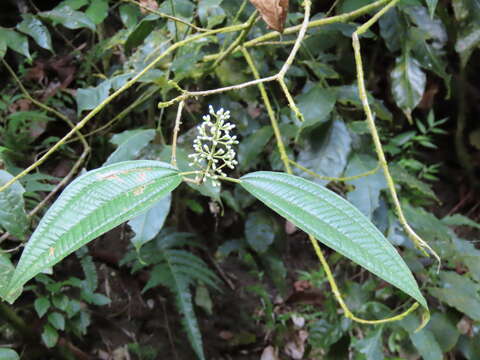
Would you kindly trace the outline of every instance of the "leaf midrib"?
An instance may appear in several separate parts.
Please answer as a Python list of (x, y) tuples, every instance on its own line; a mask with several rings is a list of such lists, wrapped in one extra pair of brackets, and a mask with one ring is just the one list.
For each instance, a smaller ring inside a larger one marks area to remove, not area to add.
[[(399, 255), (394, 247), (389, 247), (388, 244), (382, 241), (377, 241), (381, 246), (391, 254), (395, 253), (393, 257), (392, 257), (400, 268), (406, 270), (400, 273), (407, 276), (409, 285), (408, 283), (406, 287), (404, 282), (399, 282), (397, 277), (392, 275), (388, 277), (389, 281), (395, 286), (412, 296), (423, 304), (422, 297), (416, 286), (412, 286), (412, 284), (416, 284), (416, 282), (409, 270), (403, 262), (398, 260)], [(291, 183), (282, 179), (271, 179), (258, 174), (259, 175), (244, 177), (243, 180), (252, 179), (258, 182), (267, 183), (275, 183), (280, 184), (286, 187), (294, 187)], [(312, 218), (325, 224), (325, 222), (310, 214), (294, 203), (290, 203), (277, 195), (269, 192), (269, 197), (275, 197), (280, 202), (284, 204), (292, 205), (300, 212)], [(303, 191), (306, 195), (318, 196), (318, 193), (312, 193), (313, 190), (309, 189), (310, 184), (303, 179), (299, 178), (298, 181), (302, 181), (306, 185), (307, 189), (303, 185), (300, 190), (297, 187), (297, 191)], [(322, 199), (329, 204), (327, 205), (334, 207), (344, 215), (350, 218), (342, 209), (335, 206), (321, 194)], [(283, 210), (279, 211), (279, 207), (275, 206), (267, 197), (263, 201), (282, 214)], [(353, 220), (354, 223), (361, 226), (363, 230), (367, 230), (370, 235), (374, 229), (366, 228), (363, 223)], [(383, 275), (362, 264), (362, 266), (381, 278), (385, 278)], [(339, 229), (334, 228), (335, 232), (339, 232), (343, 237), (347, 237)], [(334, 197), (335, 194), (325, 194), (328, 196)], [(298, 222), (304, 223), (299, 216)], [(323, 239), (326, 237), (315, 235)], [(330, 229), (333, 225), (327, 224)], [(257, 192), (251, 188), (250, 191)], [(259, 198), (264, 199), (260, 194)], [(352, 259), (352, 257), (345, 255), (348, 257)], [(360, 246), (355, 244), (355, 246), (360, 247)], [(285, 174), (280, 176), (286, 176)], [(248, 182), (244, 182), (248, 185)], [(338, 251), (342, 253), (339, 249)]]
[[(18, 285), (14, 287), (12, 282), (15, 278), (15, 283), (24, 283), (22, 279), (24, 275), (31, 267), (25, 266), (22, 264), (24, 263), (30, 264), (33, 261), (27, 261), (31, 258), (32, 254), (29, 253), (22, 263), (17, 268), (20, 272), (15, 271), (7, 288), (9, 289), (9, 293), (12, 288), (17, 288)], [(140, 198), (127, 212), (121, 213), (113, 218), (115, 219), (110, 218), (110, 222), (104, 223), (90, 231), (88, 234), (83, 236), (80, 241), (75, 242), (77, 245), (82, 243), (84, 239), (88, 237), (102, 227), (120, 217), (125, 215), (135, 209), (138, 204), (145, 201), (144, 199)], [(74, 228), (80, 226), (90, 215), (99, 210), (109, 203), (105, 203), (101, 205), (103, 206), (97, 208), (92, 212), (88, 215), (84, 217), (77, 222), (66, 231), (61, 234), (58, 238), (60, 241), (64, 235), (69, 231)], [(51, 261), (36, 267), (37, 269), (47, 267), (52, 263), (54, 264), (62, 259), (61, 255), (58, 257), (54, 256)], [(178, 176), (177, 172), (158, 179), (153, 179), (153, 184), (158, 181), (169, 180), (168, 178)], [(49, 226), (56, 226), (51, 223), (47, 223), (37, 237), (41, 239), (41, 234), (45, 232)], [(79, 194), (81, 198), (81, 194), (84, 189), (80, 191), (72, 197), (70, 202), (65, 205), (69, 205), (74, 202), (73, 198), (78, 198)], [(162, 191), (169, 186), (164, 186), (156, 192), (150, 194), (152, 197)], [(114, 197), (111, 201), (114, 201), (118, 198), (125, 195), (125, 192), (121, 192)], [(41, 252), (41, 256), (48, 255), (48, 250)], [(89, 187), (94, 186), (96, 182), (93, 182), (87, 186)], [(66, 248), (75, 250), (75, 246)], [(145, 184), (140, 184), (136, 186), (142, 186)], [(39, 257), (37, 253), (34, 257)], [(64, 208), (60, 208), (59, 211), (60, 211)], [(171, 183), (166, 185), (172, 185)], [(29, 249), (32, 247), (30, 245)]]

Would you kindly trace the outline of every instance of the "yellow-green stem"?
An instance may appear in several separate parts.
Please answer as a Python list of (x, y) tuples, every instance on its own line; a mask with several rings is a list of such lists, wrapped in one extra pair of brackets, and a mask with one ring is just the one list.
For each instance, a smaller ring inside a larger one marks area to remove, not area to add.
[[(325, 271), (334, 296), (343, 310), (346, 317), (351, 319), (359, 323), (368, 324), (379, 324), (401, 320), (418, 308), (419, 304), (415, 303), (408, 309), (402, 313), (392, 317), (376, 320), (368, 320), (357, 317), (351, 312), (343, 299), (329, 266), (317, 241), (313, 236), (309, 235), (309, 239), (320, 262)], [(288, 158), (275, 115), (264, 87), (263, 83), (259, 83), (258, 86), (273, 128), (280, 154), (281, 159), (288, 174), (293, 173), (289, 164), (293, 161)], [(241, 50), (255, 78), (259, 80), (260, 76), (250, 55), (244, 46)], [(283, 80), (283, 77), (294, 59), (286, 62), (280, 73), (278, 78)], [(306, 13), (308, 13), (310, 3), (306, 3)], [(293, 99), (289, 100), (290, 105), (294, 104)], [(289, 93), (287, 88), (287, 92), (284, 91), (288, 98)], [(373, 172), (377, 171), (378, 167), (370, 171)], [(362, 79), (363, 77), (363, 67), (362, 69)], [(298, 40), (295, 45), (299, 44)], [(299, 37), (303, 35), (299, 34)], [(358, 178), (359, 176), (354, 177)]]
[(332, 290), (340, 306), (344, 312), (344, 316), (351, 319), (356, 322), (366, 324), (380, 324), (390, 322), (398, 321), (404, 318), (418, 308), (419, 304), (415, 303), (411, 306), (407, 310), (400, 314), (395, 316), (377, 320), (369, 320), (360, 318), (356, 316), (351, 312), (346, 304), (343, 299), (339, 289), (334, 279), (332, 272), (328, 263), (326, 260), (324, 255), (319, 246), (317, 240), (313, 236), (309, 235), (310, 242), (312, 244), (316, 254), (320, 261), (325, 271), (328, 280)]
[(89, 120), (93, 118), (97, 114), (108, 104), (133, 85), (144, 75), (164, 58), (177, 49), (187, 44), (195, 41), (207, 36), (216, 35), (214, 34), (241, 31), (246, 27), (245, 23), (208, 31), (177, 42), (171, 46), (156, 58), (134, 77), (127, 82), (119, 89), (105, 99), (96, 107), (92, 110), (81, 120), (76, 124), (74, 128), (55, 144), (42, 156), (34, 163), (22, 171), (17, 175), (0, 187), (0, 192), (3, 191), (9, 187), (15, 182), (26, 175), (39, 166), (50, 157), (50, 155), (57, 151), (67, 140), (75, 134), (87, 124)]
[[(314, 28), (327, 25), (329, 24), (346, 22), (354, 19), (380, 7), (392, 0), (380, 0), (348, 13), (312, 21), (308, 23), (308, 28)], [(269, 33), (246, 42), (241, 46), (247, 48), (258, 45), (260, 43), (273, 39), (278, 38), (281, 34), (276, 31), (273, 31)], [(283, 35), (287, 35), (295, 33), (301, 29), (302, 25), (298, 25), (289, 27), (284, 30)], [(212, 61), (221, 55), (219, 54), (212, 54), (204, 57), (202, 61)], [(233, 52), (241, 51), (241, 47), (237, 47)]]
[(305, 172), (321, 180), (342, 182), (349, 181), (353, 180), (372, 175), (376, 173), (380, 167), (380, 163), (375, 168), (360, 174), (352, 176), (344, 177), (330, 177), (321, 175), (314, 172), (294, 161), (290, 159), (289, 160), (289, 161), (292, 165)]
[[(281, 132), (277, 120), (266, 91), (263, 83), (259, 83), (258, 86), (263, 101), (267, 110), (268, 115), (273, 129), (277, 144), (277, 147), (282, 161), (285, 166), (286, 171), (291, 174), (291, 168), (289, 162), (288, 155), (281, 137)], [(243, 55), (253, 74), (256, 80), (260, 78), (259, 73), (248, 51), (244, 48), (242, 48)]]
[(122, 0), (122, 1), (134, 4), (147, 11), (160, 17), (166, 18), (172, 20), (172, 21), (180, 23), (192, 28), (200, 32), (204, 32), (208, 31), (208, 29), (204, 29), (177, 17), (164, 13), (161, 12), (155, 9), (153, 9), (141, 3), (134, 0)]
[(242, 43), (250, 31), (256, 20), (257, 14), (255, 10), (250, 17), (246, 22), (247, 26), (244, 30), (242, 30), (238, 37), (229, 45), (227, 49), (219, 54), (219, 56), (214, 62), (210, 68), (212, 70), (216, 68), (226, 57), (230, 55), (235, 48)]
[(434, 250), (422, 239), (415, 232), (408, 223), (405, 217), (396, 191), (395, 184), (389, 170), (388, 165), (376, 127), (371, 109), (368, 100), (365, 84), (362, 60), (360, 48), (359, 35), (368, 30), (371, 25), (375, 23), (379, 18), (383, 14), (396, 4), (399, 0), (394, 0), (383, 8), (368, 21), (357, 29), (352, 36), (352, 41), (356, 65), (358, 88), (359, 94), (366, 117), (367, 124), (370, 131), (379, 163), (383, 170), (387, 182), (387, 186), (389, 191), (399, 220), (402, 226), (409, 237), (414, 243), (416, 247), (420, 249), (425, 256), (430, 256), (426, 249), (433, 255), (440, 265), (440, 258)]
[(184, 101), (181, 101), (178, 106), (177, 114), (173, 133), (172, 144), (171, 164), (175, 167), (177, 166), (177, 142), (178, 134), (180, 130), (181, 122), (181, 118), (182, 112), (184, 105)]

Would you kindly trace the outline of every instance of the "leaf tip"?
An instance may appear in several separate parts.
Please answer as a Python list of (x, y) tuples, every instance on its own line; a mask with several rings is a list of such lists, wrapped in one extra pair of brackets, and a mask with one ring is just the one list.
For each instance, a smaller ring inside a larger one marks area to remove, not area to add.
[(415, 333), (416, 333), (423, 329), (428, 323), (430, 319), (430, 312), (427, 307), (424, 312), (422, 314), (422, 320), (419, 326), (414, 332)]

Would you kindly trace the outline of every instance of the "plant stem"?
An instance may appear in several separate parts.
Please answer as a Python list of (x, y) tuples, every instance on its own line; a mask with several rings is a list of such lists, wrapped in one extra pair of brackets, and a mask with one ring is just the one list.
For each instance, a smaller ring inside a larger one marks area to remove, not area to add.
[[(41, 210), (60, 189), (67, 184), (79, 169), (86, 159), (90, 151), (90, 147), (83, 134), (78, 130), (76, 133), (83, 146), (83, 152), (72, 167), (68, 173), (48, 194), (45, 198), (36, 205), (34, 209), (29, 212), (28, 218), (32, 218), (37, 212)], [(38, 107), (48, 112), (53, 114), (64, 121), (74, 130), (75, 126), (69, 118), (55, 109), (48, 106), (37, 100), (32, 97), (14, 71), (4, 59), (1, 59), (2, 63), (13, 78), (26, 98)], [(0, 243), (6, 240), (11, 234), (7, 232), (0, 236)]]
[[(260, 93), (268, 114), (274, 133), (277, 145), (278, 150), (282, 161), (285, 166), (287, 173), (291, 173), (291, 170), (288, 157), (285, 146), (283, 142), (280, 129), (274, 112), (264, 85), (259, 82), (258, 86)], [(242, 52), (244, 57), (250, 68), (255, 78), (259, 78), (260, 76), (256, 67), (247, 49), (242, 48)]]
[(290, 159), (289, 160), (289, 161), (292, 165), (305, 172), (319, 179), (329, 181), (335, 181), (344, 182), (353, 180), (369, 176), (374, 174), (378, 171), (380, 167), (380, 166), (379, 162), (378, 164), (375, 168), (360, 174), (346, 177), (330, 177), (321, 175), (314, 172), (294, 161)]
[[(134, 0), (122, 0), (122, 1), (134, 4), (138, 6), (147, 11), (159, 16), (185, 25), (192, 28), (197, 31), (201, 32), (205, 32), (209, 30), (208, 29), (202, 28), (195, 25), (177, 17), (163, 13), (155, 9), (149, 8), (151, 7), (146, 6), (139, 2)], [(172, 10), (174, 10), (174, 4), (172, 4), (172, 0), (170, 0)], [(176, 24), (175, 27), (176, 29)]]
[[(380, 7), (392, 0), (380, 0), (360, 8), (354, 11), (309, 22), (308, 28), (314, 28), (335, 23), (343, 23), (354, 19)], [(269, 33), (258, 37), (246, 42), (241, 46), (248, 48), (272, 39), (279, 38), (280, 33), (273, 31)], [(284, 30), (283, 35), (293, 34), (297, 32), (301, 29), (302, 25), (298, 25), (289, 27)], [(202, 61), (213, 61), (221, 54), (212, 54), (204, 57)], [(241, 51), (240, 46), (233, 51)]]
[(187, 44), (208, 36), (211, 36), (220, 33), (234, 32), (243, 30), (246, 26), (246, 24), (241, 24), (208, 31), (177, 42), (172, 45), (150, 63), (142, 70), (120, 88), (105, 99), (96, 107), (92, 110), (81, 120), (75, 125), (75, 127), (56, 143), (42, 156), (34, 163), (22, 171), (17, 175), (0, 187), (0, 192), (3, 191), (9, 187), (15, 182), (26, 175), (39, 166), (44, 162), (66, 142), (70, 138), (86, 125), (89, 121), (113, 100), (133, 85), (146, 73), (164, 58), (177, 49)]
[(326, 260), (324, 255), (319, 246), (317, 240), (313, 236), (309, 235), (309, 237), (314, 248), (315, 252), (321, 263), (324, 270), (325, 270), (327, 278), (337, 301), (344, 312), (344, 316), (351, 319), (356, 322), (364, 324), (380, 324), (384, 323), (397, 321), (401, 320), (414, 311), (419, 307), (419, 304), (415, 302), (414, 304), (410, 306), (407, 310), (400, 314), (391, 317), (375, 320), (368, 320), (355, 316), (350, 310), (344, 301), (339, 289), (334, 279), (331, 269)]
[(217, 67), (225, 58), (231, 54), (234, 49), (242, 43), (250, 31), (253, 25), (255, 24), (257, 16), (257, 12), (255, 10), (247, 21), (247, 26), (239, 35), (230, 45), (226, 50), (220, 53), (218, 58), (216, 59), (215, 60), (211, 67), (209, 71), (211, 71)]
[(177, 165), (176, 150), (177, 152), (177, 142), (178, 134), (180, 130), (181, 120), (182, 111), (184, 106), (184, 101), (181, 101), (178, 106), (177, 114), (173, 133), (172, 145), (171, 164), (176, 167)]
[(390, 173), (388, 165), (376, 127), (372, 112), (369, 104), (365, 85), (362, 61), (360, 48), (359, 35), (368, 30), (370, 26), (376, 22), (381, 16), (398, 2), (398, 0), (394, 0), (383, 8), (368, 21), (359, 27), (352, 35), (352, 42), (354, 50), (359, 94), (366, 117), (367, 124), (369, 128), (380, 165), (382, 167), (387, 183), (388, 188), (399, 220), (402, 226), (409, 237), (424, 255), (429, 256), (428, 250), (435, 258), (438, 262), (440, 269), (441, 260), (437, 253), (419, 236), (414, 231), (407, 222), (400, 204), (393, 179)]
[[(320, 247), (317, 240), (310, 234), (309, 239), (320, 262), (327, 275), (327, 279), (331, 287), (335, 297), (340, 306), (343, 310), (346, 317), (363, 324), (379, 324), (388, 322), (399, 321), (418, 308), (419, 304), (415, 303), (408, 309), (404, 312), (398, 315), (392, 317), (376, 320), (369, 320), (356, 317), (350, 310), (343, 299), (330, 268)], [(262, 82), (258, 85), (274, 131), (281, 158), (287, 173), (291, 174), (290, 162), (305, 171), (310, 172), (310, 171), (288, 158), (273, 110)], [(242, 47), (241, 50), (255, 77), (259, 79), (259, 75), (251, 57), (245, 47)], [(389, 4), (385, 8), (380, 11), (366, 24), (370, 26), (386, 11), (391, 7), (395, 5), (396, 0)], [(363, 66), (356, 56), (357, 72), (359, 66), (360, 70), (361, 80), (364, 88), (363, 77)], [(287, 61), (282, 69), (277, 76), (284, 75), (291, 63)], [(378, 167), (370, 171), (367, 174), (376, 172), (381, 164), (380, 161)], [(357, 178), (361, 176), (366, 176), (364, 173), (351, 178)], [(428, 314), (421, 326), (425, 324), (428, 319)], [(284, 91), (286, 95), (288, 100), (287, 92)], [(295, 44), (299, 44), (298, 40)], [(308, 7), (308, 2), (305, 7)], [(280, 77), (283, 81), (283, 76)]]
[(240, 183), (243, 182), (239, 179), (229, 177), (219, 176), (218, 175), (218, 179), (231, 182), (236, 183)]

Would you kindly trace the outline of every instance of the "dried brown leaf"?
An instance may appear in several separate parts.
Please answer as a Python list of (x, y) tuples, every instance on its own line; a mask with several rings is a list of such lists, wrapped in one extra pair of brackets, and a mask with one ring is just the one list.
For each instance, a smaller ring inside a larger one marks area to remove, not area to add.
[(254, 5), (261, 15), (263, 19), (271, 29), (278, 31), (278, 32), (283, 33), (285, 23), (288, 11), (289, 0), (249, 0)]

